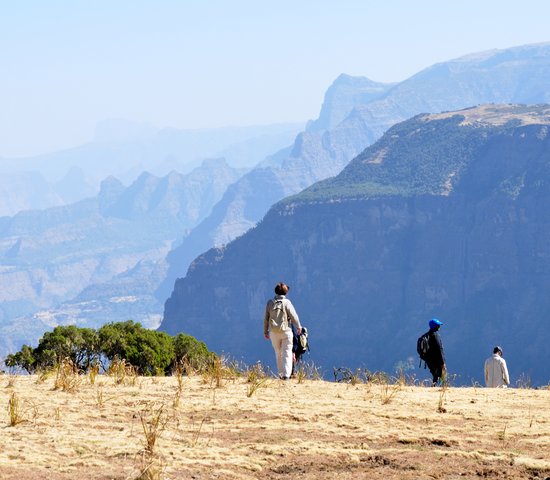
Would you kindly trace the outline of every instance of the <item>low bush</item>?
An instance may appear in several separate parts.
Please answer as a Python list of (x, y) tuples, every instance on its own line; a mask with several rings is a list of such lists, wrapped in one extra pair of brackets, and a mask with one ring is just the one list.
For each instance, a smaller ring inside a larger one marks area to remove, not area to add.
[(105, 372), (111, 369), (111, 373), (123, 364), (125, 377), (130, 369), (138, 375), (152, 376), (169, 374), (184, 365), (184, 373), (202, 372), (210, 368), (215, 361), (216, 355), (210, 352), (205, 344), (188, 335), (181, 333), (173, 337), (164, 332), (147, 329), (132, 321), (105, 324), (98, 330), (69, 326), (59, 326), (44, 334), (35, 349), (25, 344), (19, 352), (6, 356), (5, 365), (11, 368), (21, 368), (30, 374), (59, 368), (60, 365), (69, 363), (77, 373), (91, 373), (91, 383), (100, 364)]

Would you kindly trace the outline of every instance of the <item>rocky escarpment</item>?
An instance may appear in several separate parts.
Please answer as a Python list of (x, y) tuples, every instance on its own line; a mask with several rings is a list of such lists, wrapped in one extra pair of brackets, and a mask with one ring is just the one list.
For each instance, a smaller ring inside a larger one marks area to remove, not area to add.
[(294, 194), (318, 181), (336, 175), (358, 153), (375, 139), (364, 125), (350, 127), (346, 124), (338, 126), (358, 103), (372, 100), (381, 96), (391, 88), (392, 84), (377, 83), (365, 78), (342, 75), (327, 90), (319, 119), (310, 123), (307, 129), (296, 137), (293, 145), (277, 152), (249, 172), (228, 188), (222, 198), (214, 207), (211, 214), (195, 227), (169, 255), (167, 259), (169, 267), (165, 278), (155, 296), (163, 302), (171, 293), (175, 279), (184, 274), (193, 259), (208, 248), (225, 244), (244, 233), (261, 219), (271, 205), (288, 195)]
[(550, 224), (547, 213), (550, 206), (550, 107), (485, 106), (451, 114), (417, 117), (395, 127), (336, 176), (274, 206), (259, 225), (223, 249), (212, 249), (194, 262), (185, 278), (178, 280), (171, 298), (167, 301), (161, 328), (171, 333), (183, 330), (206, 342), (211, 348), (251, 362), (260, 359), (272, 363), (271, 346), (262, 340), (262, 310), (275, 282), (283, 280), (291, 285), (290, 295), (305, 325), (311, 328), (312, 359), (329, 374), (333, 366), (363, 366), (371, 370), (413, 369), (416, 362), (415, 341), (433, 315), (446, 323), (442, 330), (450, 373), (462, 384), (481, 379), (482, 365), (495, 343), (503, 345), (514, 382), (522, 372), (539, 384), (550, 379), (550, 370), (544, 359), (549, 338), (548, 323), (550, 276)]
[(356, 77), (344, 74), (341, 74), (333, 83), (326, 92), (323, 104), (318, 119), (307, 125), (307, 132), (330, 130), (346, 119), (349, 114), (356, 106), (370, 103), (384, 96), (395, 84), (393, 83), (384, 83), (376, 82), (364, 77)]

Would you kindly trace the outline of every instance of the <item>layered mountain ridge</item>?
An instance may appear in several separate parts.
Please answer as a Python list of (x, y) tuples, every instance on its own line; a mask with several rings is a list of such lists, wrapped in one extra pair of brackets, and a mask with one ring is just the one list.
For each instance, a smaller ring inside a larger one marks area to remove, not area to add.
[(273, 203), (285, 197), (299, 192), (313, 183), (338, 174), (354, 157), (379, 138), (393, 125), (421, 113), (456, 110), (490, 102), (499, 103), (550, 103), (550, 43), (546, 43), (478, 53), (434, 65), (397, 84), (380, 84), (361, 77), (340, 76), (327, 91), (319, 119), (309, 124), (308, 129), (297, 136), (292, 148), (279, 152), (271, 162), (264, 162), (244, 176), (230, 188), (208, 216), (168, 257), (169, 266), (168, 275), (156, 295), (160, 299), (169, 295), (174, 281), (185, 274), (192, 261), (209, 246), (220, 246), (241, 235), (260, 220)]
[(111, 120), (98, 123), (94, 140), (77, 147), (27, 158), (0, 159), (0, 216), (12, 216), (20, 211), (66, 205), (97, 195), (99, 185), (104, 178), (111, 175), (116, 177), (126, 184), (130, 183), (145, 170), (161, 178), (173, 170), (186, 174), (199, 166), (204, 159), (223, 157), (233, 168), (250, 168), (273, 152), (292, 142), (296, 135), (303, 127), (303, 123), (187, 130), (172, 128), (159, 129), (148, 125), (122, 120)]
[(127, 188), (114, 177), (107, 178), (102, 184), (99, 195), (70, 205), (38, 211), (24, 211), (14, 216), (0, 218), (0, 255), (2, 262), (0, 273), (0, 324), (4, 333), (0, 345), (0, 352), (4, 353), (10, 345), (18, 348), (18, 342), (34, 340), (49, 327), (59, 324), (100, 325), (109, 321), (133, 319), (155, 328), (160, 320), (161, 306), (152, 295), (166, 272), (165, 256), (182, 233), (191, 230), (210, 210), (226, 189), (243, 171), (229, 167), (223, 159), (205, 161), (200, 167), (185, 175), (173, 172), (161, 178), (145, 172)]

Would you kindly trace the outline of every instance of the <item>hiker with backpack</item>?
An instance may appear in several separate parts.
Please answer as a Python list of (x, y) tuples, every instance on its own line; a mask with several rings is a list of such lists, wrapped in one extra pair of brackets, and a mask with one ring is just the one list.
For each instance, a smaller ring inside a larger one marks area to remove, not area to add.
[(443, 323), (436, 318), (432, 318), (429, 322), (429, 326), (430, 330), (417, 339), (417, 351), (421, 359), (420, 364), (423, 361), (432, 374), (432, 385), (435, 387), (442, 378), (446, 368), (444, 352), (441, 338), (438, 332)]
[(269, 300), (266, 304), (264, 316), (264, 337), (271, 340), (275, 352), (278, 374), (281, 379), (288, 380), (292, 374), (293, 366), (293, 334), (291, 325), (295, 326), (298, 336), (303, 331), (297, 314), (294, 307), (291, 302), (286, 296), (289, 290), (289, 286), (280, 281), (275, 287), (275, 297)]

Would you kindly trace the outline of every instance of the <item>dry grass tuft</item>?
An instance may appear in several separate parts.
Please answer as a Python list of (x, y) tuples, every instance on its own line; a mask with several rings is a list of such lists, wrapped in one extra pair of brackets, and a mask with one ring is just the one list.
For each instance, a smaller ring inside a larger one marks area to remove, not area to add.
[(125, 385), (134, 386), (137, 384), (138, 376), (136, 367), (132, 366), (123, 359), (116, 358), (111, 362), (107, 371), (107, 374), (112, 377), (116, 385)]
[(296, 370), (296, 377), (299, 383), (303, 383), (307, 379), (315, 381), (320, 381), (323, 377), (323, 373), (320, 367), (316, 366), (313, 362), (309, 361), (302, 361), (298, 363)]
[(204, 367), (203, 376), (203, 382), (214, 388), (221, 388), (227, 380), (235, 380), (240, 374), (238, 367), (234, 365), (229, 365), (227, 359), (216, 356)]
[(249, 398), (253, 396), (256, 391), (260, 388), (267, 388), (270, 384), (270, 382), (268, 378), (264, 377), (265, 378), (258, 378), (250, 382), (248, 382), (247, 387), (247, 397)]
[(177, 384), (177, 389), (173, 401), (173, 406), (175, 409), (179, 408), (181, 398), (183, 394), (184, 384), (184, 376), (186, 372), (188, 372), (189, 365), (186, 364), (186, 360), (185, 357), (182, 361), (177, 364), (172, 376), (176, 378)]
[(259, 362), (253, 366), (246, 371), (247, 395), (248, 398), (252, 397), (259, 388), (263, 388), (267, 387), (270, 383), (268, 376), (265, 371), (261, 363)]
[(159, 405), (151, 404), (145, 407), (139, 414), (142, 427), (145, 439), (145, 451), (150, 455), (154, 454), (155, 446), (159, 437), (164, 430), (169, 420), (164, 403), (159, 406)]
[(48, 368), (38, 373), (37, 376), (36, 382), (39, 383), (44, 383), (55, 375), (56, 375), (56, 369), (54, 368)]
[(99, 375), (100, 368), (99, 364), (96, 363), (89, 368), (88, 375), (90, 385), (95, 385), (96, 380), (98, 375)]
[(401, 385), (398, 383), (392, 384), (388, 382), (380, 385), (380, 400), (382, 405), (386, 405), (390, 403), (401, 389)]
[(13, 392), (10, 397), (8, 403), (8, 413), (9, 419), (8, 426), (15, 426), (25, 421), (22, 410), (22, 403), (17, 394)]
[(56, 372), (56, 376), (54, 384), (54, 389), (72, 393), (78, 391), (82, 380), (77, 369), (71, 360), (67, 358), (62, 361), (57, 367)]
[(246, 372), (246, 379), (247, 383), (253, 383), (268, 376), (262, 364), (259, 362), (250, 367)]
[(162, 480), (162, 474), (161, 476), (162, 469), (158, 467), (155, 463), (151, 462), (142, 469), (141, 470), (139, 475), (134, 480)]
[(447, 411), (444, 405), (445, 405), (446, 400), (446, 396), (448, 388), (448, 383), (444, 382), (441, 387), (439, 393), (437, 411), (439, 413), (446, 413)]

